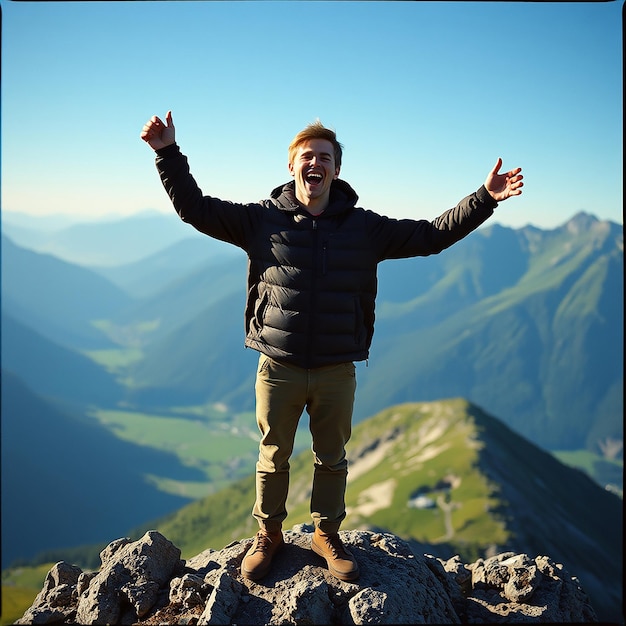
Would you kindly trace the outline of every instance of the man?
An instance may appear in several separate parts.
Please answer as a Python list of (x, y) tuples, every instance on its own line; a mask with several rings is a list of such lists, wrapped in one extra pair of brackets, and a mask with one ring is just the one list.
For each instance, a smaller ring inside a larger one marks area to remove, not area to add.
[(163, 184), (179, 216), (205, 234), (241, 247), (248, 255), (248, 296), (245, 313), (246, 345), (260, 352), (256, 383), (256, 416), (261, 435), (256, 473), (256, 501), (252, 512), (260, 527), (252, 546), (242, 561), (241, 574), (255, 581), (267, 574), (276, 551), (283, 545), (282, 524), (287, 515), (285, 505), (288, 491), (289, 463), (298, 421), (304, 409), (309, 413), (314, 457), (311, 514), (315, 526), (311, 549), (326, 560), (330, 572), (342, 581), (354, 580), (359, 576), (358, 564), (339, 538), (339, 527), (344, 518), (347, 469), (345, 446), (349, 438), (356, 385), (354, 361), (367, 360), (373, 333), (377, 264), (385, 259), (437, 254), (479, 227), (492, 213), (498, 202), (522, 193), (521, 168), (500, 174), (501, 159), (488, 175), (484, 185), (433, 221), (392, 219), (355, 206), (359, 196), (339, 177), (343, 149), (334, 132), (315, 122), (294, 137), (288, 151), (288, 169), (294, 180), (273, 190), (269, 199), (256, 203), (238, 204), (203, 195), (190, 173), (187, 161), (177, 146), (172, 115), (168, 111), (165, 122), (154, 115), (144, 126), (140, 137), (156, 151), (156, 164)]

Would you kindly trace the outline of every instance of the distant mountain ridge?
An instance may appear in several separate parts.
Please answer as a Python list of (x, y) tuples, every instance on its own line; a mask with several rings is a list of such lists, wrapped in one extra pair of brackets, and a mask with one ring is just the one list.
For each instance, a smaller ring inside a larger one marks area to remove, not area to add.
[(175, 242), (167, 247), (136, 261), (113, 267), (104, 267), (92, 268), (97, 272), (127, 292), (145, 301), (166, 287), (192, 274), (196, 270), (206, 266), (209, 262), (213, 263), (236, 256), (239, 251), (223, 243), (212, 240), (206, 237), (198, 237), (190, 236)]
[[(51, 218), (26, 217), (16, 213), (2, 213), (2, 232), (17, 244), (33, 251), (53, 255), (62, 260), (87, 267), (103, 267), (109, 269), (135, 263), (186, 239), (198, 239), (208, 241), (202, 235), (182, 222), (172, 210), (171, 214), (155, 211), (145, 211), (126, 217), (113, 216), (97, 219), (71, 220), (62, 216)], [(213, 243), (212, 248), (220, 248), (220, 243)]]
[[(80, 353), (56, 344), (5, 313), (2, 317), (2, 365), (9, 364), (10, 370), (31, 389), (37, 389), (40, 395), (82, 406), (98, 405), (104, 407), (114, 405), (124, 394), (124, 389), (114, 377), (87, 357)], [(77, 386), (76, 381), (81, 381)]]

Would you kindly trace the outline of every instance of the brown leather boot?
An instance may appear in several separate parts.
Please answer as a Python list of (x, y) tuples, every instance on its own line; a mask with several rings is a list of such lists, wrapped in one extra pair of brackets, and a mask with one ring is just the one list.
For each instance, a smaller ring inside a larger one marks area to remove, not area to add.
[(346, 582), (356, 580), (359, 576), (359, 569), (355, 559), (349, 550), (346, 549), (341, 540), (338, 533), (325, 533), (316, 528), (313, 535), (311, 547), (314, 552), (326, 560), (330, 572), (338, 579)]
[(272, 560), (275, 553), (284, 543), (282, 531), (271, 533), (261, 529), (257, 533), (253, 543), (242, 561), (241, 568), (241, 573), (243, 577), (252, 580), (258, 580), (267, 574), (270, 569)]

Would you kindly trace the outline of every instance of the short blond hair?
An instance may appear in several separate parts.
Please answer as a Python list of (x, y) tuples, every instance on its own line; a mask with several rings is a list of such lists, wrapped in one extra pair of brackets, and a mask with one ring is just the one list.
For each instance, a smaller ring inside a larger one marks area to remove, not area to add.
[(335, 165), (338, 169), (341, 166), (343, 147), (341, 143), (337, 140), (336, 132), (323, 126), (319, 119), (308, 125), (294, 137), (288, 148), (288, 154), (289, 164), (293, 163), (298, 147), (305, 141), (313, 139), (321, 139), (328, 140), (333, 145), (335, 161)]

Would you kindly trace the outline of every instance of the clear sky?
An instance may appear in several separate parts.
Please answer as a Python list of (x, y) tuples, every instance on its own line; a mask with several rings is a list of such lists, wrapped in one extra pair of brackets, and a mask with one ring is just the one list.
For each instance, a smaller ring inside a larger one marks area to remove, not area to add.
[(152, 150), (138, 138), (145, 119), (172, 109), (179, 142), (204, 193), (236, 201), (254, 201), (266, 197), (273, 187), (288, 180), (287, 146), (297, 131), (317, 118), (335, 130), (345, 147), (342, 175), (359, 193), (360, 205), (394, 217), (433, 218), (479, 187), (499, 155), (506, 169), (522, 166), (526, 185), (523, 196), (503, 202), (492, 220), (510, 226), (557, 227), (580, 210), (623, 223), (622, 2), (324, 2), (320, 1), (232, 2), (19, 2), (0, 0), (2, 19), (2, 209), (40, 215), (71, 213), (88, 218), (110, 214), (127, 215), (148, 209), (172, 211), (155, 170)]

